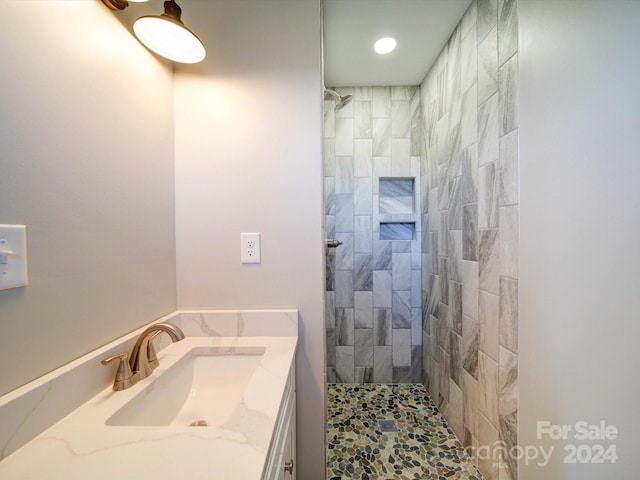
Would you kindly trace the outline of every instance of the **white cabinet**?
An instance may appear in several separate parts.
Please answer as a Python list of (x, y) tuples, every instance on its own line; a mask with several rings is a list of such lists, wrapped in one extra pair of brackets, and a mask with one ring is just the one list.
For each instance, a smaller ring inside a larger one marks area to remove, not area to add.
[(288, 377), (287, 385), (276, 423), (276, 426), (265, 468), (263, 476), (263, 480), (295, 480), (296, 476), (296, 407), (295, 374), (293, 366)]

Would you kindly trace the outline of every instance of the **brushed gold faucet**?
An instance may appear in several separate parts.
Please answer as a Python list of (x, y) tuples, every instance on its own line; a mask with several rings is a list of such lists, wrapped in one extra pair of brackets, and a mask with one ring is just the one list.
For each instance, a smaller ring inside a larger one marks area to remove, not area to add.
[(151, 342), (156, 336), (162, 332), (167, 333), (173, 342), (183, 340), (185, 336), (181, 329), (174, 325), (167, 323), (157, 323), (144, 330), (138, 338), (132, 350), (130, 358), (126, 352), (103, 359), (101, 363), (105, 365), (118, 358), (119, 362), (113, 386), (113, 390), (118, 391), (129, 388), (140, 380), (148, 377), (159, 364), (153, 345)]

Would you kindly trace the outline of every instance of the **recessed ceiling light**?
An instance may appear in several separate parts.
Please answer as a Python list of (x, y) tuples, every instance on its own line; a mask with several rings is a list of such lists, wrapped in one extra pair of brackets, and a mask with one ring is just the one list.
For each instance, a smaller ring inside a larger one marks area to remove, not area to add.
[(374, 50), (379, 54), (385, 54), (389, 53), (395, 49), (397, 42), (394, 37), (386, 36), (388, 37), (383, 37), (377, 40), (374, 45)]

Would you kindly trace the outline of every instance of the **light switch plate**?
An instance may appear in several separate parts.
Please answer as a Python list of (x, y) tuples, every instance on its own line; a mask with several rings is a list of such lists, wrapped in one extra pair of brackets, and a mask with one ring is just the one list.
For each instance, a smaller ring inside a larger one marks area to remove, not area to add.
[(26, 226), (22, 225), (0, 225), (0, 290), (24, 287), (28, 285), (27, 260)]

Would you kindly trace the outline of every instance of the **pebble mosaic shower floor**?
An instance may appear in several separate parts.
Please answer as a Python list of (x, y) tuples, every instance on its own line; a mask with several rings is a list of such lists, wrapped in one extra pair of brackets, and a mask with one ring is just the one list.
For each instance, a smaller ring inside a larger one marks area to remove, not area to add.
[(328, 480), (385, 480), (426, 479), (430, 480), (455, 479), (484, 480), (446, 422), (431, 400), (423, 386), (418, 384), (328, 384), (327, 464)]

